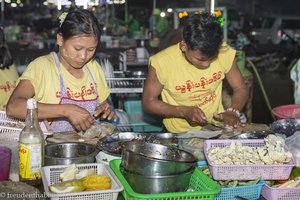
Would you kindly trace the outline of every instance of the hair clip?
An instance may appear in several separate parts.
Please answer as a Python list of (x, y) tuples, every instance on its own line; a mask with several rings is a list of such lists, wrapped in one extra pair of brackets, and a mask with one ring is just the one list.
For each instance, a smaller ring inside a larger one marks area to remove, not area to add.
[(63, 12), (59, 17), (60, 28), (62, 26), (63, 22), (64, 22), (66, 17), (68, 14), (67, 12)]

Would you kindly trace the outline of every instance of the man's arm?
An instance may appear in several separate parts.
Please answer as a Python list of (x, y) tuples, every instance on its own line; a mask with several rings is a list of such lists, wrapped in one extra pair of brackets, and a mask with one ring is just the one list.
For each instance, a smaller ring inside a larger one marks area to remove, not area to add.
[(160, 95), (164, 87), (159, 81), (156, 74), (156, 70), (151, 66), (150, 66), (148, 71), (148, 75), (144, 87), (142, 101), (143, 109), (144, 111), (165, 117), (169, 117), (182, 118), (187, 120), (190, 124), (195, 126), (200, 125), (206, 122), (206, 117), (202, 110), (196, 107), (192, 106), (175, 106), (165, 103), (159, 99), (159, 95)]
[(232, 103), (231, 107), (235, 109), (242, 110), (248, 98), (249, 94), (249, 90), (246, 86), (244, 82), (244, 80), (238, 68), (236, 63), (236, 59), (235, 59), (230, 70), (226, 75), (226, 78), (233, 91), (232, 99)]
[(244, 80), (236, 64), (236, 60), (235, 59), (230, 70), (226, 75), (226, 78), (233, 91), (231, 108), (221, 113), (215, 113), (214, 115), (214, 119), (218, 121), (224, 122), (225, 125), (236, 128), (240, 125), (242, 125), (243, 126), (240, 121), (239, 111), (241, 111), (245, 104), (248, 98), (249, 92), (248, 88), (245, 85)]

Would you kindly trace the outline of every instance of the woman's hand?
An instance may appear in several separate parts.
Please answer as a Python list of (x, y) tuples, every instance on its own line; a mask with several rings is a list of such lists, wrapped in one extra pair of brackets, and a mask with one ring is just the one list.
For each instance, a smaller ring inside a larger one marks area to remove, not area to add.
[(91, 127), (91, 126), (94, 122), (94, 119), (87, 110), (84, 109), (79, 106), (71, 104), (67, 104), (63, 106), (67, 106), (66, 109), (66, 116), (76, 129), (76, 130), (80, 131), (84, 131)]
[(221, 113), (214, 113), (213, 118), (217, 121), (223, 122), (225, 126), (225, 127), (232, 128), (236, 128), (240, 126), (244, 126), (240, 121), (240, 119), (238, 115), (233, 111), (225, 111)]
[(192, 126), (202, 126), (206, 124), (207, 123), (207, 119), (205, 114), (204, 113), (200, 108), (197, 107), (193, 107), (184, 106), (180, 107), (181, 112), (181, 116)]
[(105, 101), (106, 102), (101, 103), (96, 109), (93, 115), (96, 119), (96, 117), (100, 117), (100, 119), (105, 120), (105, 119), (109, 120), (113, 119), (115, 122), (117, 119), (117, 117), (113, 111), (112, 106), (111, 108), (110, 104)]

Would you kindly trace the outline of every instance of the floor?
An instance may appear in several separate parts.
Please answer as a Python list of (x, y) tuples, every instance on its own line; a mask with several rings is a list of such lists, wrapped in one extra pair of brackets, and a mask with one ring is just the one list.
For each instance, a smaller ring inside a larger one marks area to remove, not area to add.
[[(290, 104), (294, 104), (293, 94), (294, 88), (293, 82), (290, 78), (289, 70), (284, 66), (283, 66), (277, 70), (273, 72), (267, 72), (262, 69), (257, 69), (259, 73), (258, 73), (261, 79), (263, 87), (265, 88), (266, 95), (270, 103), (271, 108), (274, 108), (278, 106)], [(269, 110), (264, 97), (257, 77), (254, 76), (253, 90), (252, 111), (252, 123), (260, 123), (269, 124), (274, 121)]]

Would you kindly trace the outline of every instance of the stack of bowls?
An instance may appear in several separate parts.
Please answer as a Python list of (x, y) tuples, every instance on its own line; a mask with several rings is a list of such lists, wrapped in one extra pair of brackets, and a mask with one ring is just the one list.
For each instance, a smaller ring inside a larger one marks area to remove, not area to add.
[(187, 190), (191, 176), (194, 171), (197, 160), (193, 155), (185, 151), (175, 148), (157, 144), (142, 142), (126, 142), (123, 146), (122, 156), (121, 171), (126, 179), (133, 189), (136, 192), (144, 194), (178, 192), (182, 192)]

